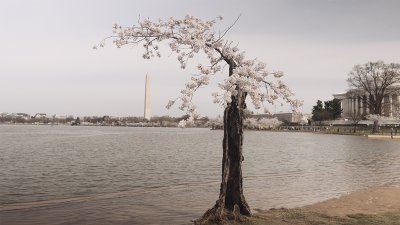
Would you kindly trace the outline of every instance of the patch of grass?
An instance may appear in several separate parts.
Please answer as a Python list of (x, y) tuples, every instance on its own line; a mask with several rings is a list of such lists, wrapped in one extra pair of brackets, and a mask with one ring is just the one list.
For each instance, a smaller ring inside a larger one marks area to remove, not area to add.
[(400, 213), (397, 214), (393, 213), (387, 213), (379, 215), (361, 214), (354, 214), (346, 216), (356, 221), (353, 224), (361, 225), (364, 224), (378, 225), (382, 224), (393, 225), (399, 225), (400, 223)]
[(243, 223), (245, 225), (400, 225), (400, 212), (396, 213), (388, 213), (376, 215), (364, 214), (354, 214), (343, 217), (331, 216), (324, 214), (306, 211), (299, 209), (274, 209), (253, 216)]

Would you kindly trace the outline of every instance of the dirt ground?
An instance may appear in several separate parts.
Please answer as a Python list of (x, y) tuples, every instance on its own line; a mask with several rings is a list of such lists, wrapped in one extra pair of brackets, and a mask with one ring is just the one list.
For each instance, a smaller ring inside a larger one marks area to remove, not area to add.
[(396, 186), (377, 187), (355, 192), (341, 197), (327, 200), (322, 202), (300, 208), (290, 209), (273, 209), (266, 211), (259, 212), (243, 224), (250, 225), (318, 225), (322, 224), (329, 225), (400, 225), (400, 187)]
[(308, 206), (302, 208), (310, 211), (322, 213), (334, 216), (344, 216), (350, 214), (360, 213), (367, 214), (376, 214), (390, 212), (396, 212), (400, 211), (400, 187), (392, 186), (390, 187), (378, 187), (372, 188), (365, 190), (352, 193), (341, 197), (328, 200)]

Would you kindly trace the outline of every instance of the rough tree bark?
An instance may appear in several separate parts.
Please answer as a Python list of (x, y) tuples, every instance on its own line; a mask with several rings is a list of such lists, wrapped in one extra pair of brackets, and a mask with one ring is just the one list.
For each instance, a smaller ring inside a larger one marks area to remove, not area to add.
[[(206, 224), (221, 224), (230, 223), (230, 221), (242, 221), (244, 216), (251, 216), (251, 212), (243, 193), (242, 170), (242, 162), (244, 158), (242, 153), (243, 139), (243, 114), (246, 107), (245, 101), (247, 93), (240, 92), (237, 96), (232, 96), (232, 101), (227, 106), (224, 111), (224, 135), (222, 145), (223, 149), (222, 168), (222, 180), (221, 182), (219, 198), (213, 208), (209, 209), (199, 220), (195, 221), (195, 225)], [(229, 61), (229, 75), (233, 74), (234, 63)]]
[(233, 98), (232, 104), (225, 109), (224, 116), (225, 122), (223, 144), (223, 157), (222, 180), (220, 194), (220, 199), (224, 201), (226, 209), (234, 211), (236, 206), (240, 210), (239, 213), (243, 215), (251, 215), (250, 209), (243, 195), (242, 174), (242, 162), (244, 158), (242, 153), (243, 135), (243, 111), (245, 108), (245, 93), (242, 93), (238, 99)]

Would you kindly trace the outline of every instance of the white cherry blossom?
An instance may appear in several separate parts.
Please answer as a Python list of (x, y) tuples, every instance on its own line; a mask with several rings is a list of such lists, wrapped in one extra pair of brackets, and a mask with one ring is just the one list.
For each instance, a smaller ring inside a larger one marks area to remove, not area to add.
[(93, 48), (104, 47), (107, 39), (112, 39), (113, 43), (118, 47), (129, 45), (140, 45), (144, 48), (143, 59), (150, 59), (154, 57), (161, 57), (159, 46), (159, 42), (166, 42), (171, 50), (177, 54), (177, 58), (182, 69), (185, 69), (189, 60), (193, 58), (195, 54), (202, 53), (206, 55), (208, 60), (208, 65), (198, 64), (197, 69), (199, 74), (191, 77), (190, 81), (187, 82), (179, 98), (168, 102), (167, 107), (168, 109), (180, 99), (180, 104), (179, 108), (190, 115), (194, 115), (196, 107), (192, 102), (194, 93), (202, 86), (208, 85), (212, 76), (220, 74), (227, 62), (231, 62), (235, 67), (230, 75), (223, 82), (219, 84), (221, 91), (213, 94), (214, 102), (225, 107), (232, 102), (232, 98), (241, 93), (246, 93), (250, 98), (252, 103), (256, 109), (265, 108), (264, 104), (287, 103), (295, 110), (303, 103), (293, 98), (294, 94), (290, 90), (280, 79), (284, 74), (279, 71), (268, 71), (265, 63), (261, 62), (256, 59), (246, 59), (245, 52), (240, 51), (239, 47), (232, 42), (225, 39), (225, 35), (229, 29), (222, 33), (216, 32), (214, 27), (218, 20), (222, 20), (222, 16), (212, 20), (203, 20), (187, 14), (183, 19), (178, 19), (171, 17), (164, 20), (160, 19), (154, 22), (146, 18), (139, 21), (137, 25), (125, 27), (115, 23), (112, 29), (113, 35), (105, 39)]

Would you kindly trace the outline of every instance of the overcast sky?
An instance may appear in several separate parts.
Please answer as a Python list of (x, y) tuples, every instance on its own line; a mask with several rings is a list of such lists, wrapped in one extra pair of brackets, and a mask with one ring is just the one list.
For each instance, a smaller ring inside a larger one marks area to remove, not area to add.
[[(231, 1), (149, 0), (145, 1), (101, 0), (0, 0), (0, 112), (26, 112), (32, 114), (39, 112), (64, 115), (90, 115), (143, 116), (145, 74), (149, 74), (151, 78), (152, 115), (182, 115), (178, 109), (166, 110), (165, 106), (169, 99), (177, 97), (184, 84), (195, 72), (195, 61), (185, 70), (181, 70), (175, 56), (166, 51), (162, 59), (146, 60), (141, 59), (142, 49), (127, 47), (119, 50), (110, 44), (96, 52), (91, 47), (110, 34), (112, 24), (131, 25), (137, 21), (139, 16), (154, 19), (173, 16), (179, 18), (189, 14), (205, 19), (211, 19), (220, 15), (225, 18), (217, 27), (224, 30), (241, 14), (241, 18), (225, 38), (238, 43), (241, 49), (246, 51), (248, 58), (257, 58), (266, 63), (271, 70), (285, 71), (285, 80), (299, 99), (304, 100), (303, 112), (310, 112), (317, 99), (332, 100), (332, 94), (347, 90), (346, 76), (354, 65), (371, 61), (400, 62), (400, 1), (340, 0), (330, 0)], [(211, 93), (217, 89), (215, 84), (199, 91), (195, 99), (201, 114), (211, 116), (222, 115), (222, 108), (212, 103)], [(269, 107), (272, 112), (287, 111), (287, 107)]]

